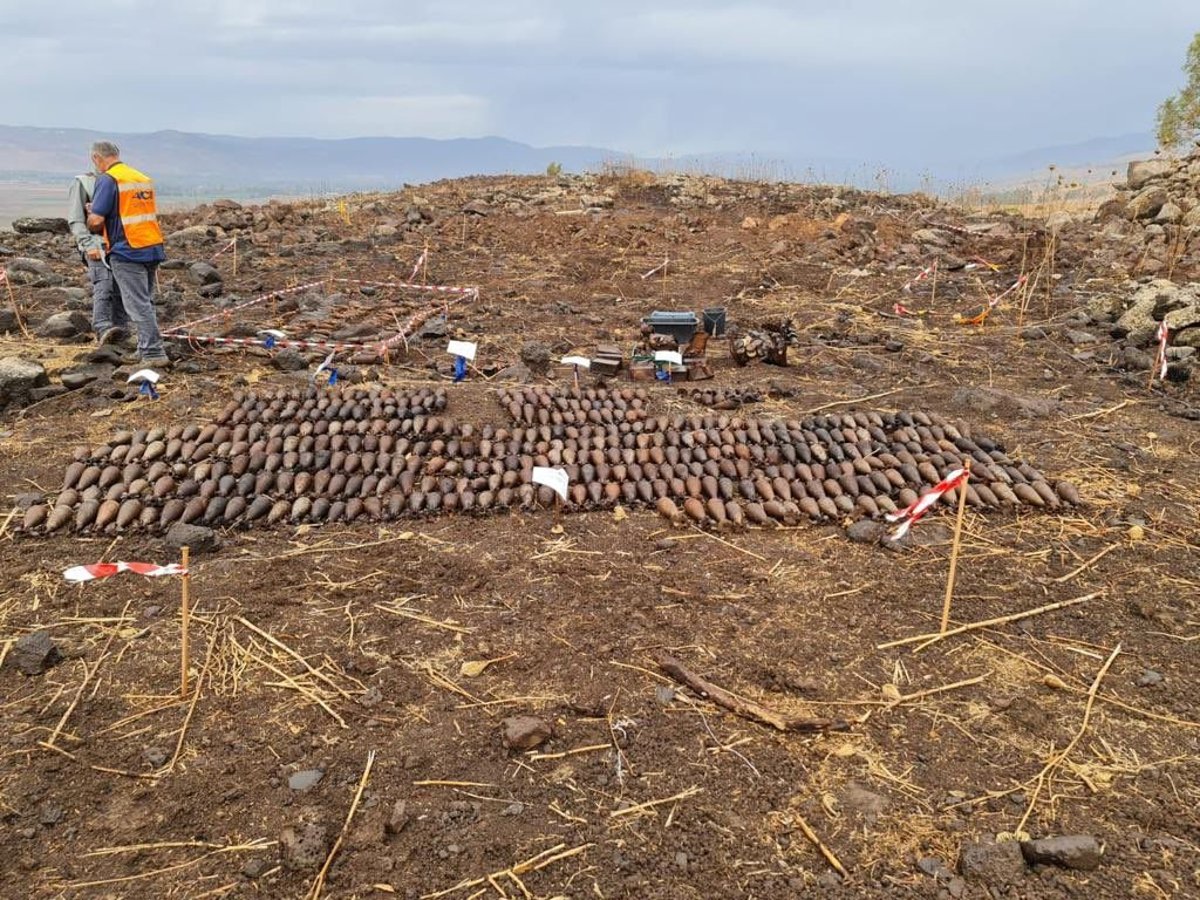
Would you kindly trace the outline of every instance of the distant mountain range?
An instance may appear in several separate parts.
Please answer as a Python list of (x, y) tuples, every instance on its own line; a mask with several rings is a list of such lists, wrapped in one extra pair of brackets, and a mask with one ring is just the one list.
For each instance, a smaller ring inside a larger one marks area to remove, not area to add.
[(155, 176), (164, 195), (181, 197), (256, 196), (395, 189), (403, 185), (471, 175), (541, 173), (553, 162), (572, 172), (597, 170), (607, 164), (633, 164), (656, 170), (704, 171), (735, 177), (852, 183), (868, 187), (878, 186), (880, 170), (887, 171), (886, 186), (890, 190), (943, 189), (964, 183), (1010, 184), (1046, 175), (1050, 165), (1075, 171), (1091, 170), (1106, 177), (1130, 157), (1150, 155), (1154, 142), (1150, 134), (1132, 134), (1034, 150), (970, 164), (930, 162), (924, 169), (933, 174), (923, 176), (888, 167), (885, 161), (772, 157), (753, 154), (704, 154), (665, 159), (642, 159), (604, 148), (581, 146), (537, 147), (498, 137), (444, 140), (417, 138), (359, 138), (339, 140), (304, 138), (251, 138), (170, 131), (141, 134), (108, 134), (82, 129), (58, 129), (0, 125), (0, 181), (55, 185), (88, 167), (88, 148), (94, 140), (107, 138), (118, 142), (127, 161)]
[(109, 138), (119, 145), (127, 162), (152, 174), (165, 192), (210, 194), (228, 191), (237, 194), (341, 191), (396, 188), (403, 184), (474, 175), (542, 172), (555, 161), (568, 171), (594, 169), (619, 155), (611, 151), (587, 147), (535, 147), (501, 138), (438, 140), (419, 138), (360, 138), (340, 140), (301, 138), (250, 138), (169, 131), (140, 134), (107, 134), (81, 129), (55, 129), (0, 125), (0, 180), (56, 180), (88, 169), (88, 149), (93, 141)]

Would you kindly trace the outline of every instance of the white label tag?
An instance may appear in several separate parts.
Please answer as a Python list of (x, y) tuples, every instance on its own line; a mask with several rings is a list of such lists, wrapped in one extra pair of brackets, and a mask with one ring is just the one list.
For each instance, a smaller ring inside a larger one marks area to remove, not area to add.
[(591, 361), (589, 358), (578, 356), (568, 356), (561, 359), (562, 364), (567, 365), (577, 366), (590, 369)]
[(532, 479), (533, 483), (549, 487), (559, 495), (564, 501), (568, 499), (567, 494), (569, 483), (568, 473), (562, 468), (534, 467), (532, 471)]
[(683, 361), (682, 354), (677, 351), (669, 351), (661, 350), (655, 352), (655, 361), (662, 363), (669, 363), (677, 365), (683, 365)]
[(475, 359), (478, 345), (472, 342), (451, 340), (448, 345), (447, 352), (454, 356), (460, 356), (472, 361)]
[(155, 384), (159, 381), (160, 375), (156, 371), (149, 369), (143, 369), (135, 372), (128, 377), (127, 383), (140, 383), (147, 382)]

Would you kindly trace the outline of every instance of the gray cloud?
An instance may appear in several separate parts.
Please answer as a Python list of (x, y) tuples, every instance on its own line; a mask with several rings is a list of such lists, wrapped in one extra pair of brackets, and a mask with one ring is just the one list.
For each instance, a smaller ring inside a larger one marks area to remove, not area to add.
[(2, 115), (9, 123), (135, 131), (169, 128), (247, 134), (476, 136), (495, 133), (536, 144), (595, 144), (645, 154), (751, 150), (768, 155), (873, 158), (904, 166), (964, 161), (1105, 135), (1150, 130), (1155, 105), (1178, 85), (1184, 48), (1200, 22), (1193, 0), (1148, 0), (1136, 6), (1115, 0), (1009, 0), (1002, 4), (949, 3), (944, 0), (847, 0), (843, 2), (613, 2), (585, 7), (543, 0), (411, 2), (399, 5), (385, 0), (197, 0), (183, 7), (144, 0), (114, 0), (101, 9), (78, 0), (36, 5), (3, 0), (7, 42), (0, 58), (0, 79), (10, 87)]

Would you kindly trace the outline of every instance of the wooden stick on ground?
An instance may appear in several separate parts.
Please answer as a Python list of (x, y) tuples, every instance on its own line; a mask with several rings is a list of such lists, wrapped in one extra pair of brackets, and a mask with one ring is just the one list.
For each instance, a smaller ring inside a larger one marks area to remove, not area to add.
[(797, 813), (794, 819), (806, 837), (819, 851), (826, 860), (845, 880), (850, 876), (837, 857), (827, 845), (822, 842), (803, 817)]
[(180, 696), (186, 698), (188, 693), (189, 645), (190, 587), (190, 576), (187, 571), (189, 563), (189, 547), (184, 545), (181, 549), (181, 564), (184, 571), (181, 580), (181, 681)]
[(1035, 778), (1036, 784), (1028, 805), (1015, 831), (1019, 832), (1023, 829), (1034, 809), (1040, 792), (1051, 776), (1054, 769), (1064, 762), (1086, 732), (1100, 685), (1122, 648), (1119, 642), (1099, 670), (1089, 690), (1081, 724), (1074, 736), (1062, 751), (1052, 757)]
[(849, 730), (849, 724), (843, 720), (820, 719), (800, 719), (788, 716), (767, 708), (751, 700), (739, 697), (692, 672), (676, 659), (664, 651), (657, 651), (653, 656), (656, 663), (667, 674), (702, 697), (744, 718), (771, 726), (781, 731), (815, 732)]
[(919, 649), (946, 638), (968, 632), (1027, 618), (1047, 612), (1068, 607), (1094, 599), (1103, 594), (1101, 590), (1074, 599), (1052, 603), (1033, 609), (968, 624), (943, 632), (929, 633), (896, 640), (876, 645), (879, 650), (910, 644), (924, 642)]
[(354, 815), (358, 807), (376, 757), (376, 750), (371, 750), (368, 754), (366, 764), (343, 826), (323, 865), (316, 878), (308, 896), (310, 900), (319, 900), (327, 874), (345, 838)]
[(1097, 562), (1107, 554), (1122, 545), (1115, 543), (1105, 548), (1075, 569), (1065, 575), (1053, 579), (1054, 583), (1063, 583), (1071, 580), (1078, 575)]
[(4, 277), (4, 282), (6, 286), (11, 306), (19, 328), (22, 334), (25, 339), (31, 339), (31, 335), (26, 326), (22, 316), (20, 310), (12, 285), (11, 280), (8, 276), (6, 271), (0, 270)]
[[(958, 488), (959, 494), (957, 511), (945, 593), (940, 626), (940, 632), (945, 634), (949, 623), (958, 558), (961, 542), (962, 528), (971, 469), (971, 460), (967, 458), (964, 462), (964, 477)], [(936, 285), (936, 260), (935, 262), (934, 276)]]

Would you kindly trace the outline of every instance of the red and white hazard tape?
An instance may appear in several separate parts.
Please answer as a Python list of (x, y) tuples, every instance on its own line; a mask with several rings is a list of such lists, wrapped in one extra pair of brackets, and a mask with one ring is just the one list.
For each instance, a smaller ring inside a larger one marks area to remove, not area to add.
[(328, 278), (271, 292), (222, 310), (210, 315), (193, 320), (171, 328), (168, 334), (162, 335), (179, 337), (179, 332), (197, 325), (226, 318), (236, 312), (258, 305), (271, 299), (294, 293), (305, 291), (326, 284)]
[(996, 297), (989, 300), (988, 306), (989, 310), (994, 308), (1007, 296), (1022, 286), (1027, 282), (1027, 276), (1022, 274), (1012, 286)]
[(665, 271), (669, 264), (669, 256), (665, 256), (663, 262), (658, 266), (641, 275), (641, 279), (645, 280), (661, 271)]
[(945, 494), (961, 485), (965, 487), (969, 474), (963, 469), (956, 469), (950, 473), (927, 493), (902, 510), (886, 515), (887, 521), (900, 523), (888, 537), (894, 541), (901, 539), (916, 522)]
[(188, 574), (188, 570), (178, 564), (170, 564), (163, 566), (151, 563), (118, 561), (109, 563), (99, 563), (70, 567), (62, 573), (68, 582), (79, 583), (109, 577), (124, 572), (130, 572), (148, 577), (179, 576)]
[(410, 275), (409, 282), (415, 282), (416, 278), (422, 267), (426, 262), (428, 258), (428, 251), (426, 248), (418, 258), (414, 266)]
[(236, 248), (238, 239), (236, 236), (209, 258), (214, 260), (230, 250)]
[(234, 346), (257, 347), (267, 349), (294, 349), (302, 351), (315, 350), (332, 350), (336, 353), (354, 350), (373, 350), (378, 347), (378, 343), (346, 342), (337, 342), (318, 339), (277, 339), (268, 346), (268, 342), (263, 338), (238, 338), (209, 335), (175, 334), (163, 334), (164, 339), (190, 343)]
[(331, 283), (390, 288), (415, 292), (430, 292), (464, 296), (478, 293), (478, 287), (464, 287), (439, 285), (417, 284), (409, 282), (389, 281), (375, 281), (341, 278), (329, 278)]
[(1169, 329), (1164, 319), (1160, 323), (1156, 336), (1158, 340), (1157, 362), (1159, 380), (1165, 380), (1168, 370), (1168, 365), (1167, 354), (1169, 339)]
[(913, 278), (908, 281), (902, 288), (902, 292), (909, 293), (915, 285), (928, 278), (937, 271), (937, 261), (935, 260), (931, 265), (924, 268)]

